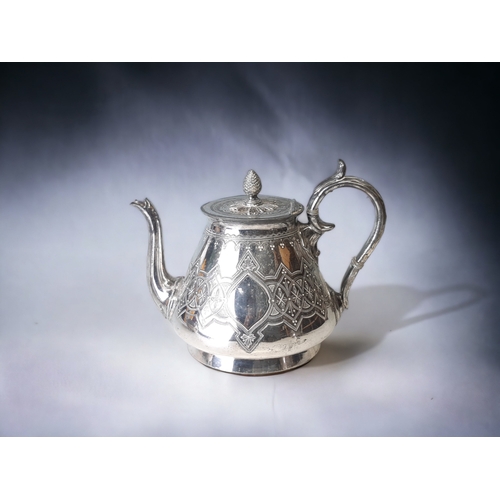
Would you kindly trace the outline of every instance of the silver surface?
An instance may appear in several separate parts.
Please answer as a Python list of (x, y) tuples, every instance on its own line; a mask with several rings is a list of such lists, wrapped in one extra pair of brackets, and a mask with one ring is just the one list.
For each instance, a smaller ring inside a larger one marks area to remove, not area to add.
[(365, 193), (371, 201), (376, 211), (375, 223), (369, 236), (357, 256), (352, 258), (349, 266), (343, 278), (340, 293), (336, 295), (340, 301), (340, 309), (342, 310), (348, 307), (348, 295), (355, 278), (379, 242), (385, 229), (386, 219), (385, 205), (382, 198), (376, 189), (370, 184), (362, 179), (354, 177), (345, 177), (346, 164), (340, 159), (336, 173), (318, 185), (315, 189), (309, 201), (307, 208), (307, 213), (309, 221), (310, 238), (309, 245), (314, 248), (314, 253), (318, 256), (317, 241), (324, 232), (334, 229), (334, 224), (327, 223), (319, 218), (319, 207), (325, 196), (338, 188), (349, 187), (357, 189)]
[(279, 197), (259, 196), (262, 186), (260, 178), (254, 170), (249, 170), (243, 182), (243, 189), (246, 196), (236, 196), (225, 198), (207, 203), (202, 206), (201, 210), (210, 217), (216, 220), (222, 219), (226, 221), (231, 220), (248, 224), (257, 224), (267, 221), (285, 220), (298, 215), (303, 211), (304, 207), (299, 203), (294, 200)]
[[(246, 196), (223, 199), (209, 204), (209, 220), (198, 250), (194, 256), (185, 277), (176, 279), (168, 273), (164, 264), (161, 225), (157, 211), (148, 199), (131, 203), (145, 215), (149, 225), (148, 282), (153, 299), (178, 334), (190, 347), (195, 359), (213, 368), (238, 374), (257, 375), (288, 370), (310, 360), (319, 351), (319, 346), (332, 332), (348, 302), (348, 293), (357, 274), (373, 251), (384, 231), (386, 217), (384, 204), (380, 195), (368, 182), (355, 177), (345, 177), (346, 164), (340, 159), (338, 171), (316, 187), (307, 206), (308, 224), (300, 223), (296, 218), (296, 201), (268, 198), (261, 200), (258, 195), (262, 186), (260, 178), (253, 170), (249, 171), (243, 184)], [(370, 236), (347, 269), (339, 294), (327, 285), (319, 269), (317, 243), (322, 234), (335, 226), (319, 219), (318, 207), (327, 194), (340, 187), (352, 187), (367, 193), (376, 208), (376, 221)], [(234, 213), (248, 218), (243, 220), (234, 219)], [(267, 210), (258, 210), (258, 206), (267, 205)], [(276, 362), (282, 358), (288, 359), (286, 363)]]
[(269, 358), (258, 360), (232, 358), (227, 356), (219, 356), (201, 351), (189, 345), (188, 348), (189, 352), (197, 361), (211, 368), (226, 372), (244, 375), (267, 375), (291, 370), (299, 367), (309, 362), (319, 351), (321, 345), (317, 345), (304, 352), (275, 358)]

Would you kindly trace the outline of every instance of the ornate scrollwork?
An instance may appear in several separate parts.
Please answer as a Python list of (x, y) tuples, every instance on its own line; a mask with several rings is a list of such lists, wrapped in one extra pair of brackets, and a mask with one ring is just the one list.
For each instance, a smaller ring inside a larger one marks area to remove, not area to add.
[[(222, 246), (224, 249), (230, 242), (237, 249), (241, 248), (242, 246), (248, 250), (258, 251), (262, 251), (268, 248), (274, 250), (279, 245), (282, 249), (286, 243), (292, 247), (295, 245), (301, 245), (301, 240), (299, 234), (299, 230), (296, 228), (292, 230), (284, 230), (273, 232), (265, 236), (260, 236), (257, 238), (253, 236), (246, 237), (239, 235), (234, 235), (217, 233), (207, 228), (205, 234), (207, 238), (213, 238), (215, 247)], [(304, 247), (306, 251), (309, 249)]]
[(231, 213), (249, 215), (254, 215), (268, 213), (272, 213), (275, 215), (281, 215), (286, 214), (289, 209), (288, 205), (283, 206), (277, 199), (268, 199), (253, 201), (244, 198), (242, 199), (230, 200), (217, 203), (214, 203), (214, 209), (223, 213)]
[(232, 276), (223, 276), (218, 265), (207, 273), (201, 268), (199, 260), (194, 263), (186, 280), (186, 287), (181, 295), (177, 311), (178, 318), (186, 325), (196, 320), (198, 329), (202, 329), (214, 322), (221, 324), (230, 324), (235, 332), (235, 339), (244, 351), (250, 353), (255, 349), (263, 337), (263, 331), (270, 325), (286, 325), (293, 337), (302, 331), (304, 319), (309, 319), (313, 322), (318, 319), (323, 321), (327, 319), (331, 300), (328, 290), (321, 287), (313, 273), (314, 264), (304, 257), (300, 260), (300, 268), (292, 271), (281, 262), (274, 273), (265, 275), (260, 270), (260, 265), (250, 250), (246, 250), (241, 257)]

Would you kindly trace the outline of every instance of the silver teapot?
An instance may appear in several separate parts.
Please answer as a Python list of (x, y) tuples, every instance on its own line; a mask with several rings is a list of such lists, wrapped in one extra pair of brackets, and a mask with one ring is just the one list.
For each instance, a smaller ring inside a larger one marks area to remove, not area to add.
[[(249, 375), (262, 375), (285, 371), (304, 365), (318, 353), (321, 344), (332, 332), (348, 302), (350, 286), (383, 235), (386, 219), (385, 205), (380, 195), (372, 185), (357, 177), (345, 176), (346, 164), (340, 159), (337, 172), (316, 187), (307, 206), (307, 224), (296, 220), (305, 207), (294, 200), (273, 196), (259, 196), (262, 187), (260, 177), (251, 169), (245, 177), (243, 188), (245, 194), (209, 202), (200, 208), (209, 219), (200, 244), (191, 262), (186, 277), (173, 277), (167, 272), (163, 258), (162, 233), (159, 215), (149, 200), (131, 202), (145, 215), (149, 225), (148, 282), (154, 301), (182, 339), (188, 344), (189, 351), (194, 358), (208, 367), (227, 372)], [(318, 241), (323, 233), (334, 228), (334, 224), (324, 222), (319, 216), (319, 204), (328, 193), (340, 187), (357, 188), (368, 195), (376, 209), (376, 219), (372, 232), (357, 256), (352, 259), (342, 281), (340, 292), (333, 290), (325, 281), (318, 267)]]

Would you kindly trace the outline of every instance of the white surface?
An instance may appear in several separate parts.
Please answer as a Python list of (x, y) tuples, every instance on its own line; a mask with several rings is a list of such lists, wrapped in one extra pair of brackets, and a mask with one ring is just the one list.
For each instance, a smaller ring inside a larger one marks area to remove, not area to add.
[[(458, 245), (445, 221), (437, 219), (430, 224), (419, 224), (415, 216), (407, 223), (394, 198), (380, 180), (376, 184), (387, 200), (388, 222), (385, 236), (352, 288), (350, 308), (313, 362), (299, 369), (277, 376), (248, 378), (213, 371), (195, 362), (151, 301), (144, 276), (148, 229), (141, 215), (126, 204), (142, 189), (132, 185), (121, 196), (102, 198), (103, 184), (96, 193), (83, 182), (73, 182), (71, 196), (63, 189), (51, 189), (50, 196), (39, 191), (5, 222), (2, 233), (17, 243), (3, 250), (0, 431), (4, 435), (369, 435), (489, 435), (497, 433), (500, 414), (498, 390), (500, 378), (493, 359), (489, 360), (483, 333), (494, 326), (487, 320), (496, 303), (484, 283), (484, 259), (470, 258), (469, 249)], [(346, 194), (343, 199), (338, 202), (351, 203), (335, 218), (335, 206), (323, 206), (322, 217), (336, 222), (338, 227), (322, 241), (321, 269), (336, 289), (342, 273), (370, 229), (372, 214), (368, 200)], [(203, 194), (156, 201), (168, 238), (167, 265), (177, 275), (180, 261), (187, 266), (205, 221), (194, 199), (210, 195), (210, 182)], [(314, 185), (302, 180), (303, 194), (299, 200), (305, 203)], [(169, 184), (172, 191), (186, 189), (176, 178)], [(266, 186), (273, 173), (261, 175)], [(405, 208), (418, 213), (421, 205)], [(351, 219), (360, 223), (349, 229)]]

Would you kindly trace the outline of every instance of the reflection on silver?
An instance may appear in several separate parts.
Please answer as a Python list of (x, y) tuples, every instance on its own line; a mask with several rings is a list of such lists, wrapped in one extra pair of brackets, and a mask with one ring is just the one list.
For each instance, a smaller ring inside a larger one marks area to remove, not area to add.
[[(251, 169), (244, 180), (244, 195), (226, 198), (205, 204), (202, 209), (209, 219), (198, 251), (191, 262), (186, 277), (174, 278), (166, 271), (163, 256), (161, 225), (158, 213), (148, 199), (131, 203), (142, 211), (149, 223), (150, 233), (148, 265), (149, 286), (154, 300), (181, 338), (185, 340), (193, 357), (207, 366), (227, 372), (251, 375), (261, 375), (285, 371), (305, 364), (316, 355), (323, 340), (330, 335), (342, 312), (348, 305), (348, 294), (355, 277), (377, 245), (384, 231), (386, 216), (383, 200), (375, 188), (360, 178), (345, 176), (346, 164), (340, 159), (337, 172), (316, 187), (307, 206), (308, 224), (300, 223), (296, 218), (305, 208), (294, 200), (259, 195), (262, 185), (259, 176)], [(366, 193), (376, 208), (376, 221), (370, 236), (357, 256), (353, 258), (343, 278), (340, 293), (336, 292), (327, 285), (319, 271), (317, 243), (322, 234), (335, 226), (320, 219), (318, 207), (328, 193), (340, 187), (353, 187)]]

